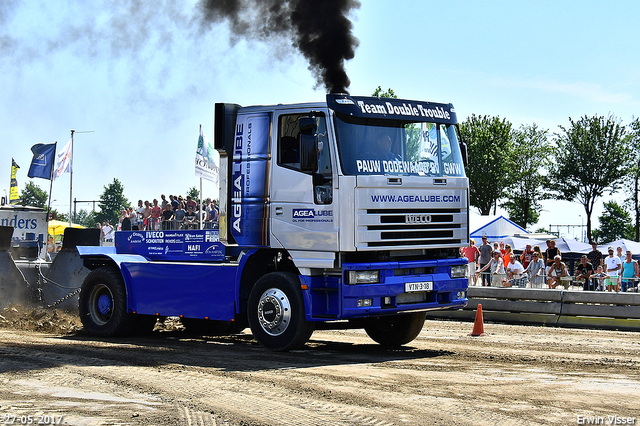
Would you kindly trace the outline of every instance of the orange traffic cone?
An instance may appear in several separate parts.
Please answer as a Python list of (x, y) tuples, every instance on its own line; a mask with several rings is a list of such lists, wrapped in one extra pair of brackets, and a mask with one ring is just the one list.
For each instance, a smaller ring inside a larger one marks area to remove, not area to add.
[(478, 303), (478, 308), (476, 314), (476, 316), (472, 333), (468, 334), (470, 336), (475, 336), (473, 337), (481, 336), (485, 335), (484, 331), (483, 322), (482, 305)]

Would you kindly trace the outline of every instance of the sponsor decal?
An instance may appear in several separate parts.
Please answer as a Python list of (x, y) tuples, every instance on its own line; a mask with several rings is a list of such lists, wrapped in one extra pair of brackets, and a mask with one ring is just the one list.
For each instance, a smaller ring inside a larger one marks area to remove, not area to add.
[(333, 210), (325, 210), (303, 209), (293, 209), (292, 214), (292, 223), (307, 222), (333, 222)]
[(366, 102), (358, 99), (357, 104), (360, 108), (363, 114), (373, 114), (394, 115), (408, 117), (435, 118), (446, 119), (451, 119), (450, 113), (439, 106), (431, 107), (420, 104), (404, 103), (401, 105), (394, 105), (390, 102), (379, 103), (375, 102)]
[(17, 229), (32, 230), (36, 229), (38, 226), (38, 220), (34, 218), (18, 218), (18, 214), (14, 214), (12, 217), (10, 216), (0, 218), (0, 225), (5, 226), (9, 226), (13, 227)]
[(137, 243), (141, 243), (145, 242), (145, 238), (143, 234), (138, 232), (134, 232), (128, 236), (127, 240), (128, 242), (136, 244)]
[(219, 247), (215, 245), (211, 245), (205, 250), (205, 254), (217, 254), (219, 251)]
[(204, 235), (201, 233), (185, 233), (185, 239), (184, 237), (185, 242), (200, 242), (204, 241)]
[(116, 246), (119, 253), (123, 254), (127, 253), (138, 254), (150, 257), (154, 260), (192, 260), (221, 261), (225, 259), (225, 246), (219, 242), (219, 235), (218, 230), (187, 230), (185, 231), (165, 231), (120, 232), (116, 233)]
[(431, 161), (410, 161), (388, 160), (373, 160), (360, 159), (356, 160), (357, 173), (405, 173), (431, 175), (438, 174), (438, 163)]
[(149, 244), (164, 244), (164, 232), (160, 231), (146, 231), (145, 234), (146, 243)]
[(461, 203), (461, 195), (371, 195), (372, 202), (377, 203)]
[(218, 242), (219, 240), (219, 232), (217, 231), (206, 231), (205, 234), (205, 242)]

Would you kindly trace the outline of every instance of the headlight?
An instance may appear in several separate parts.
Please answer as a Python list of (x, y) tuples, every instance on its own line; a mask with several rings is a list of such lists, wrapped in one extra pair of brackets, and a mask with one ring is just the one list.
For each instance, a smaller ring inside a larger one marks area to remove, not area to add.
[(348, 284), (371, 284), (380, 282), (380, 272), (377, 270), (369, 270), (367, 271), (348, 271)]
[(459, 265), (455, 266), (451, 266), (451, 277), (454, 278), (468, 278), (468, 272), (467, 274), (468, 269), (468, 265)]

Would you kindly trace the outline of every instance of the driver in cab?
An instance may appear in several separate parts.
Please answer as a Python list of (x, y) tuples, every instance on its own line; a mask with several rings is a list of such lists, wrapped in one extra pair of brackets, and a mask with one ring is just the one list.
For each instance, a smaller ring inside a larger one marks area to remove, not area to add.
[(389, 161), (400, 160), (400, 158), (391, 151), (392, 141), (389, 135), (385, 133), (380, 133), (376, 138), (373, 145), (371, 150), (367, 152), (366, 157), (371, 159), (375, 159)]

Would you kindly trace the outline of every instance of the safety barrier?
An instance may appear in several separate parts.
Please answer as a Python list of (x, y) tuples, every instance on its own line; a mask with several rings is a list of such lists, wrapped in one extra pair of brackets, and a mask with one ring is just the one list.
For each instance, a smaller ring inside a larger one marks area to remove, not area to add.
[[(478, 274), (477, 280), (474, 276), (470, 280), (470, 285), (475, 286), (483, 286), (483, 275), (489, 277), (490, 286), (499, 288), (510, 287), (533, 288), (544, 289), (549, 288), (547, 282), (549, 278), (556, 278), (543, 274), (536, 276), (532, 281), (527, 274), (522, 274), (522, 278), (518, 278), (510, 280), (508, 274), (504, 273), (497, 273), (493, 274), (486, 272)], [(582, 281), (571, 275), (558, 277), (557, 287), (561, 287), (567, 290), (582, 290), (584, 285)], [(640, 292), (640, 277), (633, 278), (622, 278), (622, 280), (629, 283), (627, 291)], [(597, 278), (591, 278), (591, 288), (598, 290), (604, 290), (604, 283)]]
[(435, 311), (427, 313), (427, 318), (473, 319), (478, 305), (481, 303), (485, 321), (553, 326), (615, 329), (640, 331), (640, 293), (624, 292), (569, 291), (561, 289), (501, 288), (491, 287), (468, 287), (468, 304), (464, 309), (455, 311)]

